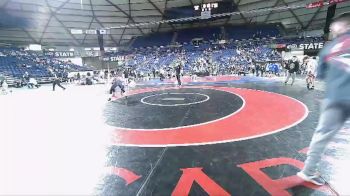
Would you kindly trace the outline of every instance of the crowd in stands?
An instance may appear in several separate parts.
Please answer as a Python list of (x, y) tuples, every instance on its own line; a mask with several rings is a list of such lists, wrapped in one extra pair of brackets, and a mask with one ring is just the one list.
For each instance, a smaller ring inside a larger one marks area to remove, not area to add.
[(67, 72), (76, 71), (84, 71), (92, 69), (87, 67), (76, 65), (69, 61), (62, 61), (58, 59), (47, 56), (44, 56), (41, 52), (27, 51), (17, 48), (0, 48), (0, 73), (7, 75), (10, 75), (17, 78), (21, 78), (26, 72), (31, 76), (36, 77), (50, 77), (53, 73), (61, 75), (67, 74)]
[[(237, 29), (233, 27), (225, 27), (226, 31), (226, 36), (222, 30), (223, 28), (214, 27), (210, 29), (182, 30), (178, 32), (176, 42), (170, 43), (170, 39), (174, 39), (173, 33), (164, 33), (160, 36), (152, 35), (138, 38), (134, 43), (134, 47), (127, 51), (109, 52), (104, 53), (107, 56), (117, 56), (121, 57), (122, 70), (128, 70), (130, 75), (138, 76), (142, 77), (147, 76), (151, 76), (155, 77), (156, 73), (173, 72), (173, 68), (179, 64), (182, 65), (184, 74), (194, 75), (244, 74), (251, 73), (259, 75), (264, 75), (260, 72), (272, 72), (276, 75), (281, 70), (282, 59), (281, 54), (271, 45), (285, 45), (305, 43), (311, 43), (322, 41), (322, 38), (283, 38), (279, 37), (278, 31), (275, 27)], [(55, 74), (60, 77), (68, 77), (68, 72), (78, 72), (95, 70), (93, 68), (85, 66), (79, 66), (69, 61), (66, 62), (49, 56), (44, 56), (42, 52), (36, 52), (15, 48), (0, 48), (0, 74), (10, 75), (17, 78), (22, 78), (26, 74), (33, 78), (49, 77)], [(226, 38), (224, 42), (219, 42), (222, 38)], [(196, 35), (203, 38), (195, 39)], [(77, 75), (75, 78), (80, 79)]]
[(221, 44), (206, 42), (198, 45), (194, 45), (189, 43), (185, 43), (169, 47), (158, 47), (136, 48), (128, 52), (117, 53), (108, 55), (114, 55), (125, 56), (125, 66), (137, 71), (137, 72), (148, 73), (154, 70), (158, 71), (171, 69), (178, 63), (182, 64), (185, 73), (204, 73), (215, 75), (236, 72), (247, 72), (252, 69), (254, 69), (257, 62), (274, 62), (281, 61), (281, 56), (279, 52), (267, 46), (269, 40), (252, 40), (236, 41), (232, 40), (225, 44)]
[[(243, 39), (239, 40), (231, 39), (226, 39), (226, 43), (220, 43), (218, 38), (217, 40), (193, 39), (197, 42), (185, 42), (162, 46), (157, 45), (150, 47), (151, 46), (134, 48), (129, 51), (118, 52), (114, 52), (107, 54), (113, 56), (124, 56), (123, 65), (138, 73), (137, 75), (148, 75), (148, 73), (171, 71), (178, 63), (182, 63), (184, 73), (200, 75), (205, 75), (230, 74), (234, 73), (241, 74), (251, 73), (261, 75), (261, 71), (267, 72), (271, 72), (277, 75), (282, 69), (282, 60), (281, 53), (274, 49), (273, 45), (283, 45), (285, 46), (293, 44), (324, 42), (323, 38), (319, 37), (285, 38), (279, 37), (278, 32), (273, 27), (264, 31), (257, 31), (254, 33), (250, 28), (239, 35), (242, 37), (250, 37), (250, 39)], [(184, 41), (183, 32), (179, 32), (178, 36), (182, 35)], [(238, 30), (228, 28), (229, 32)]]

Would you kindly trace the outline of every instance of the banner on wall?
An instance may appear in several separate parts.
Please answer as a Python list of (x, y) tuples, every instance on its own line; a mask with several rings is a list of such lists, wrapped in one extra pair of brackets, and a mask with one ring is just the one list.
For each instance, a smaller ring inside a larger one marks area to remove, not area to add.
[(45, 50), (44, 55), (47, 56), (58, 58), (66, 58), (73, 57), (75, 56), (74, 51), (46, 51)]
[(85, 51), (85, 56), (88, 57), (96, 57), (100, 56), (100, 51)]
[(117, 61), (121, 61), (125, 60), (125, 56), (116, 56), (114, 57), (110, 57), (110, 61), (113, 62)]
[(323, 48), (324, 47), (324, 43), (322, 42), (318, 42), (320, 43), (310, 43), (296, 44), (292, 44), (287, 46), (288, 49), (292, 49), (309, 50), (319, 50)]
[(269, 48), (278, 49), (286, 48), (286, 44), (273, 44), (269, 46), (271, 47)]

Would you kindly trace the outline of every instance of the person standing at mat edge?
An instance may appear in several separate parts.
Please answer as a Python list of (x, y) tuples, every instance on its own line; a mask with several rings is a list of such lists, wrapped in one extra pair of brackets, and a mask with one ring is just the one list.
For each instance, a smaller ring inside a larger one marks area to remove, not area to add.
[(182, 67), (181, 63), (178, 63), (176, 67), (175, 68), (176, 74), (176, 78), (179, 86), (183, 85), (182, 84), (181, 80), (181, 76), (179, 75), (181, 75), (181, 71)]
[(287, 77), (285, 81), (285, 84), (287, 84), (289, 80), (290, 76), (292, 76), (292, 81), (291, 85), (293, 85), (295, 81), (296, 75), (297, 71), (298, 73), (299, 67), (299, 62), (297, 57), (295, 56), (293, 56), (291, 60), (288, 61), (285, 68), (288, 70), (287, 75)]
[(304, 61), (306, 65), (306, 70), (307, 74), (306, 79), (307, 89), (312, 90), (314, 89), (316, 73), (316, 70), (317, 62), (315, 57), (312, 58), (308, 56), (307, 55), (304, 59)]
[(66, 88), (61, 85), (61, 81), (59, 77), (58, 78), (57, 74), (52, 72), (53, 76), (54, 76), (53, 83), (53, 91), (55, 91), (55, 87), (56, 85), (63, 89), (64, 90), (66, 90)]
[(330, 27), (332, 41), (325, 46), (320, 53), (317, 72), (317, 76), (322, 79), (325, 79), (326, 92), (325, 93), (325, 98), (317, 128), (312, 138), (307, 155), (304, 168), (297, 175), (304, 180), (317, 185), (322, 185), (326, 183), (317, 170), (322, 155), (327, 145), (339, 131), (350, 116), (350, 64), (349, 60), (350, 50), (350, 12), (341, 15), (334, 19)]
[(113, 97), (116, 97), (116, 91), (117, 87), (119, 87), (121, 91), (121, 96), (123, 96), (126, 91), (125, 92), (125, 87), (123, 83), (123, 78), (122, 78), (118, 76), (113, 80), (112, 85), (109, 91), (109, 94), (111, 94), (111, 97), (107, 100), (110, 101), (111, 101)]

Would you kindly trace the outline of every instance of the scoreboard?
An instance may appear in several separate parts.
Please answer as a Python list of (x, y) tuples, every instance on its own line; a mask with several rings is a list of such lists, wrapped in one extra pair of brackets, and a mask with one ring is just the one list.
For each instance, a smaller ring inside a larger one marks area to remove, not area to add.
[[(219, 18), (211, 19), (211, 16), (215, 14), (228, 13), (233, 12), (237, 10), (237, 7), (232, 0), (223, 0), (225, 1), (207, 3), (199, 4), (192, 6), (186, 6), (169, 8), (165, 10), (165, 16), (167, 20), (172, 19), (176, 19), (190, 17), (196, 17), (200, 16), (202, 18), (200, 19), (212, 20), (219, 19)], [(176, 22), (179, 23), (187, 23), (192, 21), (188, 21), (186, 22)], [(230, 16), (224, 16), (226, 17), (221, 17), (221, 18), (225, 18)]]

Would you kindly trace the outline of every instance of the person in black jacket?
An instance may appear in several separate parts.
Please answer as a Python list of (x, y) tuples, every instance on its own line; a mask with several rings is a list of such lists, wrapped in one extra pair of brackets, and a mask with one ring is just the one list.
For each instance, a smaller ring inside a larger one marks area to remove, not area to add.
[(53, 91), (55, 91), (55, 87), (56, 85), (63, 89), (64, 90), (66, 90), (66, 88), (61, 85), (61, 81), (59, 77), (58, 77), (56, 73), (53, 73), (54, 77), (53, 84)]
[(291, 60), (288, 61), (285, 68), (288, 70), (287, 75), (287, 77), (285, 81), (285, 86), (288, 82), (290, 77), (292, 76), (292, 81), (291, 85), (293, 85), (295, 81), (296, 74), (299, 70), (299, 62), (296, 56), (293, 56)]
[(182, 69), (181, 63), (178, 63), (176, 67), (175, 68), (176, 74), (176, 78), (178, 82), (178, 85), (181, 86), (182, 84), (181, 79), (181, 75), (180, 77), (181, 73), (181, 69)]
[[(350, 119), (350, 62), (346, 60), (346, 56), (350, 56), (350, 12), (339, 15), (333, 20), (330, 29), (332, 41), (326, 44), (319, 54), (319, 59), (317, 67), (317, 77), (320, 79), (324, 79), (325, 89), (325, 97), (322, 105), (322, 109), (317, 127), (316, 128), (309, 147), (304, 167), (301, 172), (297, 173), (300, 178), (316, 185), (322, 185), (327, 184), (324, 178), (321, 176), (320, 171), (326, 171), (326, 169), (319, 170), (322, 157), (330, 142), (337, 136), (338, 136), (345, 140), (347, 139), (348, 135), (338, 135), (339, 131), (343, 128), (345, 123)], [(349, 173), (348, 166), (339, 172), (343, 172), (345, 176)]]

